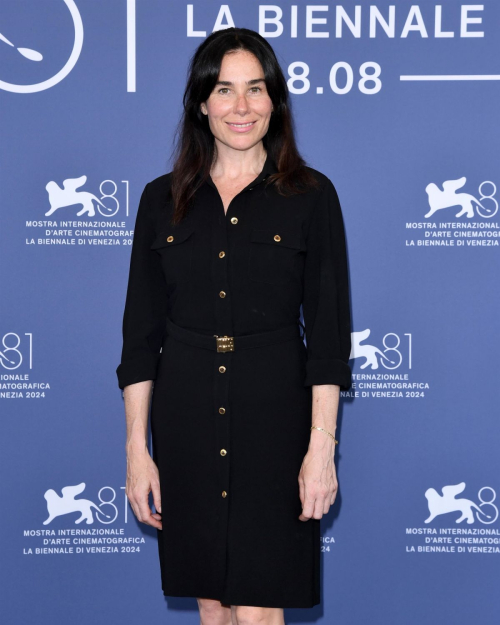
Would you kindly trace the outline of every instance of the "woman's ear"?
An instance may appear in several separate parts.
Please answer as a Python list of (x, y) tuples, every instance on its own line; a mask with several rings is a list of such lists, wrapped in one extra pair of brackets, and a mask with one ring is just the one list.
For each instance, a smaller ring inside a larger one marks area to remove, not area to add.
[(200, 106), (201, 113), (207, 115), (207, 111), (206, 106), (204, 102), (202, 102)]

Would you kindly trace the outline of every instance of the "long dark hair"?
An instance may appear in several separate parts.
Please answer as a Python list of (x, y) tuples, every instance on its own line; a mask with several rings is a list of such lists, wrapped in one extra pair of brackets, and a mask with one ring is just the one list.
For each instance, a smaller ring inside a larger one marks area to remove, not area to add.
[(172, 223), (180, 223), (189, 208), (190, 202), (198, 187), (208, 178), (216, 153), (215, 139), (210, 129), (208, 119), (200, 110), (200, 104), (208, 99), (214, 88), (220, 73), (222, 61), (225, 54), (237, 50), (244, 50), (253, 54), (262, 66), (266, 85), (274, 110), (271, 116), (268, 131), (263, 138), (263, 145), (276, 164), (278, 171), (265, 181), (265, 185), (274, 183), (279, 194), (286, 196), (303, 192), (310, 186), (316, 186), (316, 179), (305, 167), (306, 163), (298, 152), (293, 129), (293, 121), (286, 81), (273, 49), (261, 35), (251, 29), (230, 27), (214, 32), (201, 43), (190, 60), (188, 71), (188, 78), (183, 98), (183, 113), (175, 132), (174, 164), (172, 172), (171, 191), (174, 207)]

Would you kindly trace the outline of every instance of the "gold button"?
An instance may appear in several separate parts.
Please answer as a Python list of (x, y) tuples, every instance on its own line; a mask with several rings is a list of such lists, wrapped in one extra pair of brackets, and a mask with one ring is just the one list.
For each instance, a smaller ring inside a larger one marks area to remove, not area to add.
[(219, 294), (219, 295), (221, 298), (225, 298), (226, 294), (224, 291), (220, 291)]
[(167, 237), (167, 241), (170, 242), (174, 240), (174, 237), (171, 235)]
[(219, 372), (224, 373), (226, 371), (226, 367), (224, 366), (219, 366)]
[(222, 496), (224, 499), (227, 495), (227, 493), (224, 489), (222, 492)]
[(220, 455), (222, 456), (226, 456), (227, 452), (225, 449), (221, 449), (220, 451)]
[(276, 241), (280, 241), (281, 239), (280, 235), (276, 234), (274, 237), (275, 242)]
[(219, 257), (222, 258), (225, 256), (225, 252), (224, 251), (220, 251), (219, 253)]
[(225, 409), (224, 407), (220, 407), (219, 409), (219, 413), (221, 414), (225, 414)]
[(232, 217), (230, 221), (231, 221), (232, 224), (236, 224), (238, 223), (238, 219), (236, 217)]

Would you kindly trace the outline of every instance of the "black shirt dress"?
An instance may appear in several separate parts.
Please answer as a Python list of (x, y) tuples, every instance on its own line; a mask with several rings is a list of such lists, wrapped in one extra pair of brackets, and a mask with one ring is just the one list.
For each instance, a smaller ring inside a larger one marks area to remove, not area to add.
[[(310, 440), (312, 385), (337, 384), (345, 391), (351, 387), (350, 353), (351, 331), (346, 246), (343, 217), (334, 184), (323, 174), (309, 167), (320, 183), (319, 188), (286, 198), (264, 182), (277, 168), (269, 153), (260, 175), (232, 199), (226, 214), (217, 189), (211, 178), (198, 189), (193, 206), (181, 225), (171, 226), (172, 203), (167, 199), (171, 174), (162, 175), (145, 186), (137, 213), (123, 323), (123, 351), (117, 374), (119, 387), (147, 380), (154, 380), (151, 410), (153, 458), (159, 469), (162, 504), (162, 530), (157, 530), (162, 589), (165, 595), (211, 598), (228, 605), (293, 608), (314, 606), (320, 602), (320, 520), (301, 521), (298, 475)], [(301, 304), (305, 329), (305, 344), (299, 315)]]

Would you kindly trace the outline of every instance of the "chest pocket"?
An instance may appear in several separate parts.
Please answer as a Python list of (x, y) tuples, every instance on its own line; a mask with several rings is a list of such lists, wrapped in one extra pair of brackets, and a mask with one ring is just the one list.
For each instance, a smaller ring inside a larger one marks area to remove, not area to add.
[(159, 233), (150, 248), (151, 250), (155, 250), (161, 257), (162, 266), (165, 277), (167, 283), (175, 284), (188, 281), (192, 278), (193, 258), (193, 238), (194, 227), (191, 225), (183, 225), (181, 226), (168, 228)]
[(251, 236), (248, 271), (249, 278), (255, 281), (271, 284), (285, 284), (300, 276), (300, 269), (303, 264), (306, 248), (302, 240), (302, 234), (300, 228), (278, 227), (276, 228), (252, 229)]

